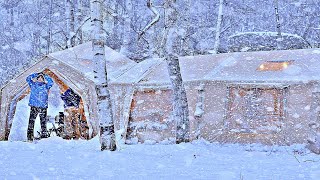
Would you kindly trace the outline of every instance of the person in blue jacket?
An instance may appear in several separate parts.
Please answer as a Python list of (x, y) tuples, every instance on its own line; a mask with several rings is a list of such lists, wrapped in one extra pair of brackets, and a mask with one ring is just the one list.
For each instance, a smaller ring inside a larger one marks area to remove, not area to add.
[(41, 138), (43, 138), (47, 137), (47, 128), (46, 126), (47, 122), (46, 122), (48, 103), (48, 96), (49, 90), (53, 85), (53, 80), (47, 75), (41, 72), (42, 73), (34, 73), (28, 76), (26, 79), (30, 88), (31, 92), (29, 101), (29, 105), (31, 108), (28, 127), (27, 133), (27, 137), (29, 141), (32, 141), (34, 137), (34, 126), (35, 120), (38, 114), (39, 114), (41, 127)]

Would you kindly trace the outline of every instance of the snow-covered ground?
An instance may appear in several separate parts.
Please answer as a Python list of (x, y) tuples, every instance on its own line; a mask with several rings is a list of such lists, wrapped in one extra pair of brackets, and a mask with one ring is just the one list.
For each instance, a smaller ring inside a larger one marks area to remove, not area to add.
[(312, 154), (301, 145), (297, 145), (289, 147), (271, 147), (259, 145), (216, 144), (200, 140), (185, 144), (172, 144), (166, 145), (162, 144), (150, 145), (145, 144), (129, 145), (124, 146), (119, 150), (113, 152), (105, 151), (101, 152), (99, 148), (99, 141), (97, 137), (89, 141), (82, 140), (76, 141), (73, 140), (69, 141), (56, 137), (41, 140), (37, 143), (21, 142), (0, 142), (0, 179), (224, 179), (296, 179), (320, 179), (320, 156)]

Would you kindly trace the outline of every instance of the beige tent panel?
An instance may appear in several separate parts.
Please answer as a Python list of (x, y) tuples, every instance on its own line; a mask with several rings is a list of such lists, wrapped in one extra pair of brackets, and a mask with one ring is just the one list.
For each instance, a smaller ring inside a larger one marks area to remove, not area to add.
[(159, 142), (161, 140), (175, 137), (175, 123), (171, 119), (172, 105), (171, 107), (172, 97), (172, 90), (146, 90), (144, 91), (137, 91), (134, 93), (132, 103), (131, 103), (129, 120), (128, 125), (127, 142), (133, 141), (136, 136), (138, 141), (143, 142), (147, 140), (151, 140)]

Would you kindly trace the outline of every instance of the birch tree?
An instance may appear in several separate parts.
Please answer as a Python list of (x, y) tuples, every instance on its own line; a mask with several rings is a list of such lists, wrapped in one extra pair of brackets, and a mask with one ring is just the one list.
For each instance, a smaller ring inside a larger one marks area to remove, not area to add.
[(191, 32), (191, 0), (183, 0), (182, 2), (184, 5), (183, 11), (184, 13), (182, 21), (183, 27), (185, 31), (183, 38), (182, 45), (181, 53), (179, 53), (183, 56), (186, 56), (194, 54), (193, 53), (193, 49), (191, 46), (191, 38), (190, 40)]
[(82, 44), (83, 42), (83, 36), (82, 25), (81, 25), (83, 17), (82, 10), (83, 9), (82, 2), (81, 0), (77, 0), (76, 13), (76, 22), (77, 28), (78, 26), (77, 32), (75, 32), (78, 36), (79, 44)]
[(220, 44), (221, 27), (222, 26), (223, 10), (223, 6), (224, 0), (220, 0), (219, 3), (219, 7), (218, 14), (217, 23), (215, 31), (216, 31), (215, 38), (215, 40), (213, 52), (216, 54), (218, 53), (218, 51)]
[[(114, 0), (114, 2), (108, 4), (111, 4), (113, 9), (114, 9), (113, 12), (110, 13), (113, 18), (112, 36), (110, 40), (112, 40), (111, 44), (110, 42), (109, 42), (112, 48), (116, 50), (121, 50), (122, 41), (123, 33), (125, 30), (123, 25), (124, 19), (123, 19), (124, 14), (123, 14), (126, 8), (126, 4), (131, 4), (131, 1), (129, 0), (124, 1), (120, 0)], [(131, 11), (131, 9), (130, 9), (125, 12), (128, 13), (129, 10)], [(128, 17), (128, 15), (125, 15), (125, 17)]]
[(66, 12), (65, 10), (66, 20), (66, 26), (67, 44), (67, 48), (74, 47), (75, 45), (75, 22), (74, 7), (74, 3), (71, 2), (71, 0), (66, 0), (65, 2), (65, 6)]
[[(179, 61), (177, 52), (181, 49), (180, 42), (181, 38), (177, 28), (178, 14), (179, 16), (176, 0), (165, 0), (164, 6), (165, 10), (165, 25), (164, 30), (163, 39), (160, 46), (163, 50), (162, 51), (163, 55), (166, 61), (169, 75), (173, 91), (173, 118), (176, 124), (176, 143), (189, 142), (190, 131), (189, 122), (189, 118), (188, 103), (186, 94), (180, 69)], [(152, 5), (151, 0), (148, 0), (147, 3), (148, 8), (152, 10), (155, 16), (152, 20), (143, 30), (139, 35), (141, 36), (156, 23), (158, 22), (160, 17), (158, 12)]]
[(41, 4), (40, 0), (36, 0), (36, 13), (34, 17), (35, 21), (34, 29), (33, 34), (33, 52), (34, 50), (33, 54), (40, 55), (41, 53), (41, 14), (40, 7), (41, 9)]
[(121, 48), (121, 53), (127, 55), (129, 54), (129, 50), (131, 43), (132, 34), (131, 29), (131, 24), (132, 6), (132, 1), (130, 0), (126, 0), (125, 3), (125, 7), (126, 11), (124, 23), (123, 30), (123, 40)]
[(47, 33), (48, 35), (46, 40), (47, 40), (46, 54), (49, 54), (51, 51), (52, 34), (52, 22), (53, 6), (53, 0), (49, 0), (49, 5), (48, 20), (48, 28)]
[(165, 24), (167, 31), (166, 36), (167, 36), (166, 40), (164, 53), (173, 90), (173, 117), (176, 123), (176, 143), (187, 142), (189, 141), (189, 118), (188, 103), (185, 89), (183, 84), (183, 80), (181, 74), (178, 56), (177, 53), (181, 47), (179, 47), (179, 37), (176, 23), (178, 19), (179, 14), (177, 9), (176, 0), (166, 0), (165, 5), (165, 13), (166, 15), (165, 20)]
[(94, 71), (94, 75), (96, 86), (97, 98), (98, 114), (100, 129), (100, 136), (101, 150), (108, 150), (113, 151), (116, 149), (113, 118), (111, 103), (110, 94), (108, 89), (107, 76), (106, 62), (105, 55), (105, 43), (103, 27), (102, 12), (102, 6), (103, 0), (91, 0), (91, 20), (93, 24), (92, 37), (92, 46), (94, 54), (94, 58), (93, 59), (95, 64)]
[(277, 40), (276, 38), (277, 44), (277, 49), (280, 50), (282, 49), (281, 41), (282, 41), (281, 29), (280, 18), (278, 10), (278, 0), (274, 0), (274, 4), (275, 14), (276, 20), (277, 36)]

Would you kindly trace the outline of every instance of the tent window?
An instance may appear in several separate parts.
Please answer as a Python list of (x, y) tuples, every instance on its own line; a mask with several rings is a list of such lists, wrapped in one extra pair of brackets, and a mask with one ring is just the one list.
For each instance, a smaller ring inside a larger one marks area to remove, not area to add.
[(259, 68), (258, 66), (257, 71), (281, 71), (289, 67), (294, 61), (292, 60), (288, 61), (267, 61), (259, 65)]
[(226, 126), (232, 131), (238, 132), (257, 133), (264, 133), (277, 132), (281, 129), (281, 124), (285, 114), (284, 109), (285, 100), (284, 96), (285, 88), (255, 88), (233, 87), (229, 87), (228, 90), (227, 112), (226, 121)]

